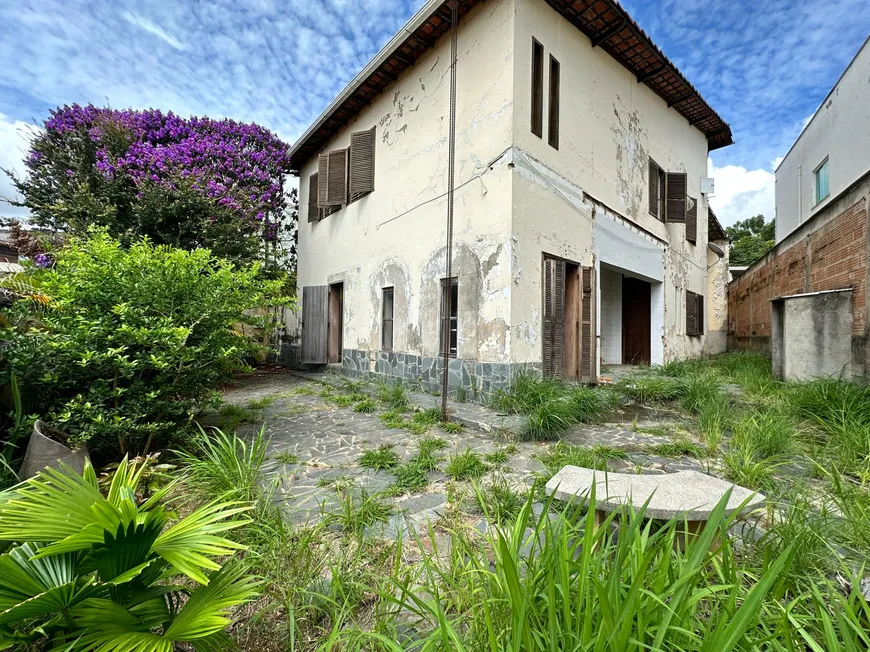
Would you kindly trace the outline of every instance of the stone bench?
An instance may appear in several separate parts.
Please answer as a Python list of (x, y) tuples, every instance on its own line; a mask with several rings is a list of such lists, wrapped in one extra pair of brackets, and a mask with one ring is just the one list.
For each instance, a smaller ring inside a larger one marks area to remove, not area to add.
[(731, 492), (724, 515), (729, 516), (739, 509), (742, 515), (763, 506), (766, 500), (765, 496), (729, 482), (695, 471), (684, 471), (668, 474), (642, 475), (606, 472), (574, 466), (564, 466), (546, 485), (547, 494), (566, 501), (589, 497), (594, 482), (595, 486), (595, 527), (603, 523), (608, 513), (629, 505), (639, 508), (649, 500), (645, 514), (646, 518), (666, 520), (678, 518), (686, 520), (686, 532), (699, 535), (712, 512), (730, 488)]

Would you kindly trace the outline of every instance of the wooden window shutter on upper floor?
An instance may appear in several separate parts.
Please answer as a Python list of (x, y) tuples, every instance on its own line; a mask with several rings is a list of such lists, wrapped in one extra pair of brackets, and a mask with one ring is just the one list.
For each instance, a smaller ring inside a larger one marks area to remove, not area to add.
[(682, 223), (686, 222), (687, 194), (687, 173), (668, 172), (666, 176), (666, 221)]
[(551, 54), (550, 59), (549, 95), (548, 144), (558, 150), (559, 147), (559, 122), (560, 100), (560, 64)]
[(659, 212), (659, 183), (660, 167), (651, 159), (649, 159), (649, 213), (657, 218), (661, 219)]
[(318, 194), (318, 206), (321, 208), (328, 206), (328, 197), (327, 193), (328, 179), (328, 166), (329, 156), (326, 152), (319, 155), (318, 162)]
[(698, 213), (697, 206), (698, 201), (694, 198), (688, 196), (688, 206), (686, 214), (686, 240), (694, 244), (697, 242), (697, 217)]
[(348, 149), (329, 151), (328, 158), (327, 204), (331, 206), (339, 206), (347, 203), (347, 197), (348, 193), (347, 184), (347, 173), (348, 153)]
[(544, 69), (544, 52), (543, 47), (537, 40), (533, 39), (532, 54), (531, 102), (531, 132), (537, 136), (542, 138), (543, 130), (543, 91)]
[(375, 140), (375, 126), (370, 130), (351, 134), (350, 159), (350, 202), (355, 201), (374, 190), (374, 162)]
[(318, 185), (318, 180), (319, 174), (315, 173), (309, 177), (308, 200), (308, 216), (307, 220), (309, 223), (319, 221), (320, 217), (320, 213), (318, 205), (318, 194), (319, 190)]

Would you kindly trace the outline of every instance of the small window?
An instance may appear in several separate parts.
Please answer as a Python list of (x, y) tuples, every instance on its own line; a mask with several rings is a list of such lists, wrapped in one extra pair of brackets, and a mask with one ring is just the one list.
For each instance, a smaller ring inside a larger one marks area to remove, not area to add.
[(828, 197), (829, 193), (829, 169), (828, 160), (827, 157), (815, 171), (815, 203), (818, 203)]
[[(445, 350), (450, 357), (456, 357), (458, 346), (458, 279), (455, 277), (441, 280), (441, 310), (439, 348), (441, 355), (445, 355)], [(445, 334), (446, 336), (446, 347), (445, 344)]]
[(383, 288), (382, 309), (382, 338), (381, 347), (385, 350), (392, 350), (393, 344), (394, 288), (392, 287)]
[(543, 131), (543, 89), (544, 67), (544, 52), (543, 47), (538, 41), (533, 39), (532, 57), (531, 102), (531, 132), (539, 137), (542, 137)]
[(551, 54), (550, 58), (549, 103), (548, 138), (548, 144), (558, 150), (559, 147), (559, 119), (560, 97), (560, 64)]

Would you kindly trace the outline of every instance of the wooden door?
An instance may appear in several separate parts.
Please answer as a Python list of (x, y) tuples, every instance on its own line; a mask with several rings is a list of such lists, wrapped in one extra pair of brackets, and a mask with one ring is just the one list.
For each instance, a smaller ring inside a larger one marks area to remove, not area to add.
[(328, 360), (327, 353), (328, 319), (328, 286), (309, 286), (303, 287), (302, 308), (302, 362), (309, 364), (326, 364)]
[(597, 383), (597, 358), (598, 360), (596, 331), (597, 293), (597, 285), (594, 273), (594, 267), (581, 267), (580, 272), (580, 309), (579, 332), (580, 347), (579, 358), (579, 381), (585, 383)]
[(623, 281), (622, 309), (623, 313), (623, 364), (649, 364), (651, 357), (650, 349), (651, 341), (651, 287), (649, 283), (635, 278), (624, 276)]
[(597, 351), (595, 334), (596, 286), (594, 278), (594, 268), (581, 266), (564, 260), (545, 257), (543, 263), (543, 305), (542, 364), (544, 376), (583, 382), (596, 382), (597, 367), (596, 362)]
[(566, 266), (565, 261), (551, 258), (544, 258), (543, 283), (543, 304), (542, 361), (543, 373), (545, 377), (563, 378), (563, 369), (565, 314), (564, 306), (565, 294), (565, 278)]

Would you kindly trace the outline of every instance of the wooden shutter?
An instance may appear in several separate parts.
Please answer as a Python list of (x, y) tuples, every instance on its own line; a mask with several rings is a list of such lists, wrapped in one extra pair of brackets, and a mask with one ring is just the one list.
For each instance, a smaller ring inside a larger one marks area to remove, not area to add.
[(543, 131), (543, 90), (544, 68), (544, 54), (543, 47), (537, 40), (533, 39), (532, 56), (531, 105), (531, 132), (539, 137), (542, 137)]
[(328, 329), (329, 317), (328, 286), (303, 286), (302, 317), (302, 362), (309, 364), (326, 364), (328, 355)]
[(649, 159), (649, 213), (658, 218), (661, 219), (659, 212), (659, 183), (660, 167), (651, 159)]
[(687, 178), (686, 173), (675, 173), (669, 172), (666, 176), (666, 221), (682, 223), (686, 221), (687, 187)]
[(686, 291), (686, 334), (690, 336), (694, 336), (698, 334), (698, 295), (690, 291)]
[(595, 322), (596, 314), (596, 285), (593, 267), (582, 267), (580, 271), (581, 275), (581, 293), (580, 342), (580, 382), (589, 383), (597, 383), (597, 343)]
[(329, 151), (328, 158), (327, 204), (333, 206), (339, 206), (347, 203), (347, 173), (348, 149)]
[(319, 190), (318, 187), (318, 172), (309, 177), (308, 200), (308, 214), (307, 221), (310, 223), (319, 221), (318, 195)]
[(548, 258), (544, 258), (544, 327), (542, 337), (543, 372), (546, 377), (563, 378), (564, 339), (565, 275), (565, 261)]
[(548, 143), (557, 150), (559, 147), (559, 120), (560, 98), (560, 64), (551, 54), (550, 58), (549, 103), (548, 138)]
[(697, 242), (697, 199), (688, 196), (688, 206), (686, 216), (686, 240), (694, 244)]
[(375, 139), (375, 126), (371, 130), (351, 134), (350, 159), (350, 201), (353, 202), (374, 190), (374, 161)]
[(696, 301), (696, 334), (701, 337), (705, 332), (704, 309), (704, 296), (699, 294), (695, 295)]
[(318, 206), (321, 208), (325, 208), (328, 204), (327, 188), (328, 182), (328, 153), (319, 154), (318, 165)]

